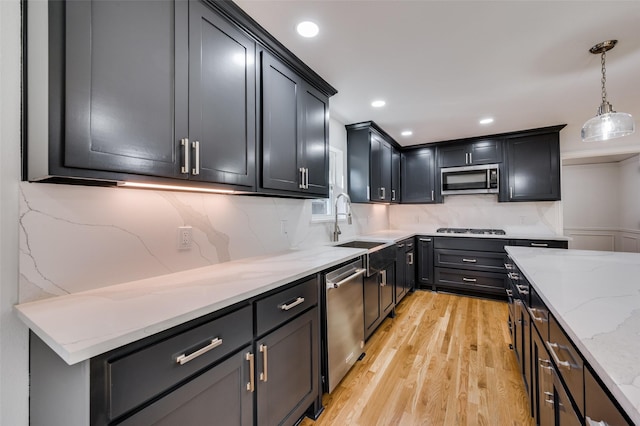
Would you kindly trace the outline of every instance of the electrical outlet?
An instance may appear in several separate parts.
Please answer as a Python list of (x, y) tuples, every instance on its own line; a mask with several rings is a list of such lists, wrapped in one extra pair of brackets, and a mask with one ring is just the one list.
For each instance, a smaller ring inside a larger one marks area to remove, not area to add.
[(286, 235), (287, 233), (287, 220), (281, 220), (281, 233), (282, 235)]
[(189, 250), (192, 245), (192, 226), (179, 226), (178, 229), (178, 239), (177, 248), (180, 250)]

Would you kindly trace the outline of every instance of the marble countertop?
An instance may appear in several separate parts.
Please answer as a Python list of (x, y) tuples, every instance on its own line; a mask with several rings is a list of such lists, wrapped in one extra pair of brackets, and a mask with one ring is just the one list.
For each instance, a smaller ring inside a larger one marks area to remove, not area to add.
[(226, 307), (365, 254), (367, 250), (361, 249), (322, 246), (316, 248), (238, 260), (190, 270), (18, 305), (14, 307), (22, 321), (66, 362), (71, 365)]
[(549, 309), (582, 354), (634, 422), (640, 425), (640, 278), (640, 253), (631, 253), (513, 247), (509, 246), (505, 249), (524, 275), (538, 292)]

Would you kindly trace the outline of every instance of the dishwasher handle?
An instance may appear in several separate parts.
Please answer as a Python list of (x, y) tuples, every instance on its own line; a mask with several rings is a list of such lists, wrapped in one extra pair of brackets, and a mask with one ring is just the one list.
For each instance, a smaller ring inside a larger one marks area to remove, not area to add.
[(343, 279), (336, 282), (335, 282), (328, 280), (327, 281), (326, 285), (327, 289), (339, 288), (341, 286), (347, 282), (359, 276), (363, 275), (366, 271), (366, 269), (362, 268), (357, 268), (354, 273)]

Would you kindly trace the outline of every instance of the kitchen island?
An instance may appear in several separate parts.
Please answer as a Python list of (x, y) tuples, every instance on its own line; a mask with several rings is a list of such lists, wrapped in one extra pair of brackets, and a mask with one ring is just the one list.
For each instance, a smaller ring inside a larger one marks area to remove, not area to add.
[(640, 330), (640, 254), (632, 253), (547, 249), (520, 247), (505, 247), (509, 256), (545, 304), (557, 322), (614, 398), (634, 423), (640, 424)]

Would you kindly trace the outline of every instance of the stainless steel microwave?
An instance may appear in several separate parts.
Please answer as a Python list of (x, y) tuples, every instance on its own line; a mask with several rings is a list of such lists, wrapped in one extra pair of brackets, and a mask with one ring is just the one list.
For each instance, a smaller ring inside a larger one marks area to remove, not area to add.
[(441, 195), (464, 194), (490, 194), (499, 192), (499, 164), (489, 164), (487, 165), (466, 166), (445, 168), (441, 168)]

